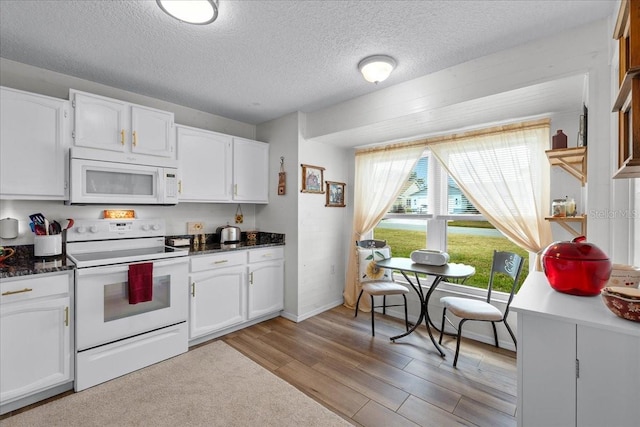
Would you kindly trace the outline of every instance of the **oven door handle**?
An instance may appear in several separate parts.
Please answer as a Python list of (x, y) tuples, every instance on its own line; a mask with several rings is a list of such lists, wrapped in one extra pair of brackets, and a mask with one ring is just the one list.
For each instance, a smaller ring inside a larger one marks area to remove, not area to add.
[[(148, 261), (141, 261), (137, 262), (122, 264), (82, 268), (76, 269), (76, 276), (87, 276), (108, 274), (128, 272), (130, 264), (131, 265), (147, 262)], [(152, 261), (154, 269), (175, 265), (184, 264), (188, 264), (188, 257), (180, 257), (169, 259)]]

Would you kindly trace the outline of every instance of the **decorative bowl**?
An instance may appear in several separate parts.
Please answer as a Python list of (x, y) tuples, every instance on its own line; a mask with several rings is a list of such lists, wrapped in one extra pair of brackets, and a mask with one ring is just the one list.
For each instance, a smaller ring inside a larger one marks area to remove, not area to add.
[(595, 245), (587, 242), (583, 235), (570, 241), (559, 241), (551, 244), (542, 252), (542, 263), (544, 272), (552, 288), (560, 292), (582, 296), (597, 296), (607, 284), (611, 273), (611, 263), (607, 255)]
[(640, 290), (635, 288), (617, 287), (605, 287), (601, 293), (604, 303), (610, 311), (619, 317), (630, 321), (640, 322)]

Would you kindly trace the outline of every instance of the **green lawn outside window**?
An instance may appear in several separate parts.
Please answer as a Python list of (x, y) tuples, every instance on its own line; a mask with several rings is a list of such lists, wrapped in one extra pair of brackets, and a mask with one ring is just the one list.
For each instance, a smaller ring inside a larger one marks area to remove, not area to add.
[[(522, 284), (527, 275), (529, 253), (503, 237), (493, 237), (458, 234), (449, 234), (447, 251), (450, 256), (450, 262), (466, 264), (474, 266), (476, 270), (475, 275), (466, 280), (465, 285), (486, 289), (488, 282), (491, 268), (492, 258), (494, 250), (514, 252), (522, 256), (525, 260), (518, 286)], [(375, 228), (373, 238), (386, 240), (392, 250), (392, 255), (398, 257), (410, 257), (411, 252), (425, 247), (425, 232), (399, 229)], [(508, 281), (505, 277), (500, 277), (494, 283), (494, 290), (509, 292)], [(477, 221), (475, 225), (469, 225), (476, 227), (480, 225)]]

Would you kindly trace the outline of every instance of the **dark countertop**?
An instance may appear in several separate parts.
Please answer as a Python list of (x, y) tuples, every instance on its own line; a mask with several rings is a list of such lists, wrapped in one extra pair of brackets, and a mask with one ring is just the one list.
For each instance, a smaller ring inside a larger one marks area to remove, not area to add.
[[(72, 261), (68, 260), (63, 249), (63, 254), (55, 257), (34, 257), (33, 245), (21, 245), (12, 247), (16, 252), (9, 258), (0, 263), (0, 279), (39, 274), (59, 272), (73, 270), (75, 266)], [(189, 255), (201, 255), (231, 251), (262, 248), (276, 246), (283, 246), (285, 242), (285, 234), (255, 232), (255, 240), (247, 240), (247, 233), (243, 232), (241, 242), (234, 244), (220, 244), (216, 234), (205, 234), (206, 241), (205, 245), (194, 245), (192, 238), (192, 243), (189, 247)], [(169, 239), (179, 237), (190, 238), (194, 236), (167, 236), (166, 241), (169, 246)]]
[(67, 259), (64, 254), (53, 257), (35, 257), (33, 254), (33, 245), (22, 245), (13, 247), (16, 252), (9, 258), (0, 263), (0, 279), (38, 274), (60, 272), (74, 269), (75, 265)]
[(254, 249), (277, 246), (284, 246), (284, 243), (262, 243), (264, 244), (256, 243), (241, 242), (236, 244), (223, 244), (217, 243), (202, 245), (197, 247), (191, 246), (189, 248), (189, 255), (202, 255), (216, 253), (249, 249)]
[(247, 240), (247, 232), (241, 232), (241, 242), (233, 244), (220, 244), (217, 234), (205, 234), (205, 239), (206, 243), (203, 245), (198, 245), (194, 244), (193, 236), (186, 235), (174, 236), (166, 236), (166, 243), (170, 246), (170, 240), (176, 238), (183, 238), (190, 239), (191, 243), (189, 247), (189, 255), (203, 255), (231, 251), (262, 248), (276, 246), (281, 246), (285, 245), (285, 234), (261, 232), (253, 232), (255, 239)]

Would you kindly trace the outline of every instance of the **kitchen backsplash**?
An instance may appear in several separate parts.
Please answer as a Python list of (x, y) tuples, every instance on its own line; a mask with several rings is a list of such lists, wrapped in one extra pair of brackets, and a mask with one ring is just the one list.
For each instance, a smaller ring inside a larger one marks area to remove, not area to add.
[[(19, 236), (15, 239), (0, 239), (0, 246), (26, 245), (33, 244), (34, 236), (29, 227), (29, 215), (38, 212), (42, 213), (45, 217), (51, 220), (59, 220), (69, 218), (84, 219), (102, 218), (103, 209), (134, 209), (138, 218), (160, 218), (165, 220), (167, 228), (167, 235), (182, 235), (187, 234), (187, 222), (203, 222), (205, 234), (215, 233), (217, 227), (229, 224), (237, 226), (243, 231), (256, 230), (255, 211), (255, 205), (251, 204), (241, 205), (243, 214), (243, 223), (235, 225), (236, 204), (186, 203), (180, 203), (174, 206), (105, 206), (101, 205), (89, 206), (68, 206), (59, 201), (34, 201), (0, 200), (0, 218), (14, 217), (19, 220)], [(271, 232), (277, 232), (281, 230), (263, 230)]]

